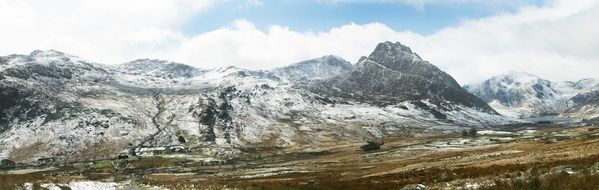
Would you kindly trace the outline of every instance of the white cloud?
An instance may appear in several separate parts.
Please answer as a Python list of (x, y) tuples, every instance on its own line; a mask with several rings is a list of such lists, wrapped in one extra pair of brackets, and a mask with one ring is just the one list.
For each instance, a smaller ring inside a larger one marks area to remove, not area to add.
[[(51, 1), (41, 0), (0, 0), (0, 22), (3, 26), (0, 32), (0, 53), (25, 53), (37, 49), (57, 49), (104, 62), (120, 61), (127, 54), (137, 52), (141, 41), (147, 45), (160, 45), (178, 36), (176, 29), (186, 22), (190, 18), (213, 4), (214, 0), (76, 0), (55, 0)], [(139, 34), (142, 36), (133, 37)]]
[(599, 25), (594, 24), (595, 18), (599, 18), (599, 7), (596, 1), (556, 1), (544, 8), (527, 7), (513, 14), (507, 14), (465, 22), (458, 27), (446, 28), (413, 44), (414, 48), (422, 53), (423, 57), (438, 65), (446, 70), (460, 81), (470, 82), (480, 80), (491, 75), (499, 74), (511, 70), (525, 71), (554, 80), (573, 80), (585, 77), (599, 77), (599, 64), (599, 55), (595, 54), (599, 48), (599, 38), (595, 37), (599, 30)]
[[(553, 80), (572, 80), (587, 77), (599, 77), (599, 53), (599, 40), (596, 36), (599, 32), (595, 19), (599, 17), (599, 7), (596, 0), (582, 0), (576, 1), (556, 0), (543, 7), (526, 6), (514, 12), (475, 20), (467, 20), (457, 26), (443, 29), (431, 35), (422, 35), (407, 31), (396, 31), (380, 23), (343, 25), (323, 32), (296, 32), (284, 26), (273, 25), (266, 30), (257, 29), (250, 21), (240, 19), (224, 28), (191, 36), (183, 35), (178, 29), (192, 17), (216, 2), (211, 0), (196, 0), (142, 1), (128, 1), (124, 4), (119, 0), (97, 1), (84, 0), (80, 1), (59, 0), (50, 2), (41, 0), (0, 0), (0, 22), (4, 26), (0, 33), (0, 54), (27, 53), (35, 49), (56, 49), (104, 63), (118, 63), (145, 57), (173, 60), (204, 68), (233, 65), (253, 69), (267, 69), (329, 54), (338, 55), (354, 62), (361, 56), (369, 54), (377, 43), (384, 41), (399, 41), (409, 46), (423, 57), (449, 73), (462, 83), (476, 81), (511, 70), (525, 71)], [(425, 1), (420, 2), (431, 3), (436, 1)]]
[(285, 65), (305, 59), (317, 57), (328, 54), (338, 55), (351, 60), (357, 60), (360, 56), (365, 55), (375, 47), (377, 43), (391, 38), (396, 39), (413, 36), (411, 33), (398, 33), (382, 24), (377, 23), (362, 25), (351, 24), (332, 29), (326, 32), (318, 33), (302, 33), (293, 31), (288, 28), (280, 26), (272, 26), (265, 32), (259, 30), (251, 23), (245, 20), (236, 20), (233, 26), (198, 35), (183, 43), (181, 50), (177, 57), (179, 61), (193, 64), (200, 67), (209, 67), (234, 65), (246, 68), (261, 69), (266, 69)]
[(317, 0), (320, 2), (328, 4), (358, 3), (378, 3), (397, 4), (401, 4), (410, 5), (418, 8), (423, 10), (426, 6), (433, 5), (461, 5), (470, 4), (481, 5), (492, 8), (499, 7), (513, 7), (520, 6), (542, 2), (547, 0)]
[(381, 23), (375, 23), (362, 25), (350, 24), (334, 28), (326, 32), (314, 33), (297, 32), (281, 26), (273, 26), (265, 31), (258, 30), (249, 21), (239, 20), (230, 27), (195, 36), (184, 42), (180, 52), (176, 57), (178, 61), (189, 63), (202, 67), (233, 65), (248, 68), (265, 69), (284, 65), (304, 59), (312, 58), (327, 54), (335, 54), (354, 62), (362, 55), (368, 55), (379, 41), (399, 41), (411, 47), (425, 59), (445, 70), (462, 83), (474, 82), (512, 70), (529, 72), (553, 80), (575, 80), (587, 77), (599, 77), (599, 58), (599, 40), (596, 36), (599, 32), (599, 25), (594, 24), (599, 15), (599, 7), (596, 0), (571, 2), (563, 0), (553, 2), (544, 7), (526, 6), (513, 13), (508, 13), (476, 20), (465, 21), (458, 26), (446, 28), (427, 36), (407, 31), (395, 31)]

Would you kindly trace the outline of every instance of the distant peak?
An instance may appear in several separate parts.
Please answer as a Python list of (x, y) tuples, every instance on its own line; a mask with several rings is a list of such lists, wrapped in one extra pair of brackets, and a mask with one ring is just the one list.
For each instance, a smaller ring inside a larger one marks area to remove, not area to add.
[(155, 59), (149, 59), (145, 58), (143, 59), (138, 59), (128, 62), (124, 63), (123, 65), (136, 67), (137, 68), (141, 68), (145, 67), (150, 68), (165, 67), (170, 65), (177, 66), (189, 66), (184, 64), (165, 60)]
[(223, 67), (217, 67), (210, 69), (210, 71), (221, 72), (221, 73), (224, 72), (240, 71), (244, 70), (244, 69), (234, 66), (225, 66)]
[(346, 60), (338, 56), (332, 55), (326, 55), (321, 57), (318, 59), (325, 60), (337, 60), (344, 61)]
[(338, 56), (332, 55), (326, 55), (321, 57), (312, 59), (306, 60), (286, 66), (278, 68), (276, 69), (281, 69), (291, 67), (302, 67), (306, 66), (325, 65), (338, 66), (347, 67), (351, 67), (351, 63), (342, 58)]
[(502, 75), (507, 76), (525, 76), (538, 77), (534, 75), (526, 72), (520, 71), (514, 71), (512, 70)]
[[(351, 67), (351, 63), (344, 59), (338, 56), (332, 55), (327, 55), (320, 58), (313, 60), (315, 61), (324, 63), (330, 65), (347, 67)], [(308, 62), (310, 62), (309, 60)]]
[(29, 56), (46, 57), (63, 56), (67, 55), (66, 54), (62, 52), (56, 50), (50, 49), (52, 50), (35, 50), (29, 54), (31, 55)]
[(491, 82), (495, 81), (498, 82), (500, 81), (506, 84), (519, 84), (523, 85), (528, 84), (547, 83), (551, 82), (547, 80), (526, 72), (516, 71), (509, 71), (509, 72), (502, 74), (494, 76), (484, 82), (483, 83), (491, 81)]
[(593, 78), (586, 78), (582, 79), (578, 81), (575, 82), (579, 83), (599, 83), (599, 79)]
[(127, 63), (134, 64), (146, 64), (150, 63), (157, 64), (166, 64), (171, 63), (170, 61), (155, 59), (150, 59), (144, 58), (142, 59), (137, 59), (129, 62)]
[(526, 72), (518, 71), (509, 71), (509, 72), (496, 76), (496, 78), (500, 78), (518, 81), (523, 82), (528, 81), (532, 81), (543, 80), (543, 79), (537, 76)]

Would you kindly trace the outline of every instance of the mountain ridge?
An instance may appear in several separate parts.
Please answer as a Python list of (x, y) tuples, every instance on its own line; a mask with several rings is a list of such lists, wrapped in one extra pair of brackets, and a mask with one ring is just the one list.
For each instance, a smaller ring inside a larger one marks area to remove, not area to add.
[[(60, 160), (68, 161), (105, 158), (127, 153), (150, 154), (145, 147), (185, 146), (191, 149), (209, 149), (220, 155), (237, 155), (240, 149), (254, 147), (272, 147), (295, 148), (339, 141), (359, 142), (384, 136), (415, 131), (447, 131), (456, 130), (463, 126), (485, 126), (522, 122), (473, 107), (438, 98), (399, 101), (390, 91), (373, 98), (374, 102), (389, 97), (395, 101), (385, 105), (366, 102), (356, 99), (310, 91), (305, 85), (317, 85), (327, 81), (335, 81), (340, 76), (331, 76), (348, 64), (335, 57), (327, 57), (339, 64), (333, 64), (333, 72), (315, 72), (324, 78), (316, 80), (288, 80), (270, 71), (255, 71), (231, 67), (212, 69), (201, 69), (161, 60), (141, 59), (128, 64), (114, 65), (104, 65), (53, 52), (36, 52), (36, 55), (21, 55), (1, 56), (0, 75), (0, 98), (4, 103), (0, 105), (0, 158), (7, 158), (19, 162), (33, 162), (41, 158), (51, 157)], [(340, 72), (341, 76), (357, 71), (354, 67), (350, 72)], [(317, 66), (327, 62), (314, 62)], [(371, 69), (385, 69), (367, 66)]]
[(599, 80), (590, 78), (573, 81), (569, 81), (553, 82), (525, 72), (516, 72), (512, 71), (505, 74), (494, 76), (480, 83), (474, 84), (464, 85), (464, 89), (476, 95), (488, 103), (502, 114), (508, 115), (514, 117), (530, 117), (550, 115), (558, 115), (564, 113), (571, 108), (584, 103), (583, 93), (590, 93), (599, 90)]
[(418, 55), (414, 53), (406, 46), (399, 43), (384, 42), (378, 45), (372, 53), (367, 57), (358, 62), (354, 70), (344, 75), (323, 82), (319, 88), (313, 91), (327, 93), (332, 96), (331, 91), (321, 89), (334, 89), (336, 93), (343, 97), (356, 97), (360, 99), (372, 99), (391, 103), (401, 101), (418, 101), (427, 99), (443, 109), (450, 105), (442, 105), (447, 102), (456, 102), (467, 107), (472, 107), (491, 114), (497, 114), (494, 110), (476, 97), (464, 91), (454, 79), (446, 73), (430, 63), (421, 59)]

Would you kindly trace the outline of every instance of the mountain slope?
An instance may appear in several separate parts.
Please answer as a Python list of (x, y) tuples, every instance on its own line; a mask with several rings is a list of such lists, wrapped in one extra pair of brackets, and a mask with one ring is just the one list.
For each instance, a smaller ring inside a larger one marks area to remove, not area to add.
[(599, 123), (599, 89), (591, 90), (581, 92), (569, 99), (573, 106), (567, 109), (562, 115), (563, 116), (573, 119), (574, 121), (592, 123)]
[[(114, 157), (121, 153), (152, 154), (152, 148), (183, 146), (207, 155), (236, 155), (241, 148), (260, 147), (296, 148), (343, 141), (358, 142), (391, 134), (454, 130), (459, 130), (459, 126), (479, 126), (511, 123), (516, 121), (494, 114), (484, 107), (451, 101), (451, 97), (445, 95), (437, 96), (427, 93), (421, 99), (399, 98), (405, 94), (395, 91), (371, 91), (387, 97), (364, 101), (358, 98), (343, 98), (342, 102), (338, 97), (309, 91), (276, 75), (278, 71), (254, 71), (231, 67), (204, 70), (162, 60), (139, 60), (118, 65), (104, 65), (83, 60), (74, 56), (55, 51), (36, 51), (29, 55), (11, 55), (0, 58), (0, 157), (26, 163), (49, 158), (60, 161), (86, 160)], [(437, 82), (426, 89), (438, 92), (453, 92), (457, 83), (451, 81), (445, 83)], [(388, 75), (385, 80), (404, 83), (423, 82), (402, 78), (404, 74)], [(334, 75), (339, 67), (334, 66), (331, 71), (317, 72), (319, 76)], [(341, 76), (354, 75), (366, 68), (358, 68), (347, 73), (340, 72)], [(430, 77), (440, 77), (438, 81), (446, 80), (447, 75), (439, 71)], [(317, 68), (324, 62), (309, 62), (306, 68)], [(306, 72), (293, 72), (289, 77), (300, 78)], [(334, 81), (341, 79), (311, 80), (312, 81)], [(380, 105), (378, 101), (395, 100)], [(383, 73), (394, 73), (394, 70), (383, 70)], [(425, 68), (437, 68), (423, 63)], [(452, 87), (444, 87), (440, 85), (449, 83)], [(310, 82), (301, 85), (314, 84)], [(420, 72), (432, 71), (427, 69)]]
[(328, 55), (316, 59), (308, 60), (297, 63), (284, 67), (274, 69), (272, 73), (281, 78), (293, 80), (316, 80), (327, 79), (342, 74), (346, 73), (352, 70), (353, 66), (345, 60), (339, 57)]
[(333, 96), (337, 96), (369, 102), (375, 102), (385, 104), (392, 104), (397, 102), (410, 101), (427, 101), (435, 105), (440, 109), (445, 110), (453, 110), (452, 105), (459, 105), (474, 109), (491, 114), (496, 114), (496, 112), (477, 97), (463, 90), (453, 78), (430, 63), (421, 59), (418, 55), (414, 53), (407, 47), (398, 43), (385, 42), (379, 44), (369, 56), (361, 59), (354, 70), (348, 73), (333, 79), (325, 81), (315, 91)]
[(464, 88), (468, 91), (476, 95), (485, 101), (502, 114), (514, 117), (529, 117), (561, 114), (570, 108), (579, 105), (584, 102), (582, 95), (578, 96), (578, 94), (585, 93), (594, 89), (599, 89), (599, 81), (592, 79), (584, 79), (579, 81), (573, 82), (568, 81), (564, 82), (552, 82), (527, 73), (513, 72), (493, 77), (479, 84), (465, 85)]

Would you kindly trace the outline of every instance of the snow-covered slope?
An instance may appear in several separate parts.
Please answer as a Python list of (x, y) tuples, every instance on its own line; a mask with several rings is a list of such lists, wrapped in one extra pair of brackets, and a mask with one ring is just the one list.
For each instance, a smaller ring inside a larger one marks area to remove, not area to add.
[(493, 77), (479, 84), (465, 85), (464, 88), (487, 102), (496, 110), (502, 114), (514, 117), (530, 117), (560, 114), (571, 108), (579, 105), (583, 102), (578, 95), (599, 89), (599, 81), (595, 79), (585, 79), (574, 82), (569, 81), (563, 82), (552, 82), (527, 73), (517, 72), (510, 72), (505, 74)]
[(599, 89), (595, 88), (594, 90), (589, 90), (578, 93), (569, 100), (573, 106), (569, 108), (561, 115), (572, 119), (575, 121), (587, 123), (599, 123)]
[[(518, 122), (498, 115), (482, 107), (447, 98), (442, 102), (430, 94), (421, 99), (396, 99), (392, 102), (378, 103), (377, 97), (368, 102), (358, 98), (343, 97), (309, 91), (304, 84), (300, 85), (281, 76), (279, 71), (253, 71), (232, 67), (203, 70), (181, 64), (158, 60), (139, 60), (119, 65), (104, 65), (83, 60), (77, 57), (56, 51), (36, 51), (29, 55), (12, 55), (0, 57), (0, 157), (20, 162), (30, 162), (47, 156), (59, 160), (80, 160), (113, 157), (122, 152), (141, 152), (146, 147), (158, 147), (181, 145), (191, 148), (293, 147), (308, 146), (317, 146), (321, 143), (345, 141), (359, 141), (402, 132), (419, 131), (440, 126), (480, 126)], [(331, 67), (321, 67), (324, 63), (328, 64), (332, 61), (310, 61), (300, 64), (302, 68), (322, 68), (331, 70), (298, 69), (303, 72), (288, 72), (288, 78), (299, 78), (306, 74), (326, 78), (337, 73), (344, 75), (347, 63), (341, 61)], [(390, 80), (401, 75), (390, 75), (386, 78), (391, 82), (409, 83), (409, 80)], [(388, 91), (384, 95), (393, 96), (393, 91)], [(412, 65), (416, 71), (422, 65)], [(328, 59), (341, 60), (334, 57), (323, 57)], [(428, 68), (436, 68), (431, 65), (423, 65)]]
[(308, 60), (297, 63), (284, 67), (274, 69), (272, 72), (277, 76), (284, 79), (295, 80), (319, 80), (326, 79), (340, 75), (351, 71), (354, 67), (349, 62), (339, 57), (328, 55), (316, 59)]

